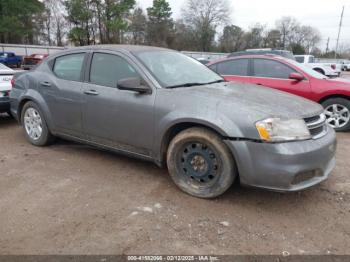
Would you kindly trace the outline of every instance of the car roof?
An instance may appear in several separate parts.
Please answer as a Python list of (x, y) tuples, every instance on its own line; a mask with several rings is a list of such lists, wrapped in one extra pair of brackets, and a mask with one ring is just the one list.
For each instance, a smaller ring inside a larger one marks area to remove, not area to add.
[(258, 55), (254, 55), (250, 54), (252, 55), (246, 55), (230, 57), (221, 58), (213, 61), (207, 64), (210, 65), (215, 64), (220, 62), (232, 60), (257, 58), (262, 58), (276, 60), (284, 60), (288, 59), (281, 56), (270, 54)]
[(112, 45), (93, 45), (80, 47), (76, 47), (68, 49), (66, 50), (76, 50), (81, 49), (86, 50), (84, 49), (95, 50), (122, 50), (131, 52), (150, 51), (158, 51), (156, 50), (163, 51), (161, 50), (175, 51), (170, 49), (158, 47), (149, 46), (139, 45), (121, 45), (116, 44)]

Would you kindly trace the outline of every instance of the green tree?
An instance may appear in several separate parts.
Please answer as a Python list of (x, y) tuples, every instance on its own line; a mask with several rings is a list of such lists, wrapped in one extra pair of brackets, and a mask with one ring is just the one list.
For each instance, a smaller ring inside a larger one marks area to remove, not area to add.
[(147, 19), (143, 11), (143, 9), (138, 7), (132, 13), (129, 19), (131, 23), (129, 27), (129, 30), (132, 34), (131, 44), (144, 44), (145, 40), (146, 30), (146, 25)]
[(120, 1), (112, 0), (105, 0), (104, 24), (106, 29), (106, 43), (116, 43), (118, 44), (123, 42), (123, 34), (128, 28), (128, 23), (126, 18), (130, 15), (130, 10), (135, 6), (135, 0), (118, 0)]
[(68, 21), (73, 25), (68, 35), (69, 39), (75, 44), (80, 45), (88, 45), (92, 43), (91, 34), (91, 20), (93, 16), (93, 13), (91, 9), (91, 4), (89, 0), (68, 0), (64, 2), (67, 12), (67, 17)]
[(244, 43), (244, 32), (240, 27), (233, 25), (228, 25), (230, 26), (225, 26), (223, 32), (222, 36), (219, 39), (219, 50), (222, 52), (233, 52), (241, 50)]
[(169, 3), (165, 0), (153, 0), (153, 6), (148, 8), (147, 9), (148, 18), (147, 29), (147, 36), (148, 44), (158, 46), (169, 46), (173, 38), (173, 21), (171, 17), (172, 13)]
[(38, 0), (0, 0), (0, 42), (7, 43), (21, 43), (36, 44), (39, 40), (38, 36), (40, 31), (40, 24), (39, 22), (41, 13), (44, 12), (44, 7), (43, 3)]

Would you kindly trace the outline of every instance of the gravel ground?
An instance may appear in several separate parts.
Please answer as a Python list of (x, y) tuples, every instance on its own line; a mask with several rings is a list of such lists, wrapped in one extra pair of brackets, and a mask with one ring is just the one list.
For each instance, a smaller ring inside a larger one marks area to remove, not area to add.
[(166, 169), (160, 169), (153, 164), (94, 149), (89, 147), (61, 140), (49, 147), (40, 148), (32, 146), (25, 141), (22, 129), (12, 120), (2, 115), (0, 124), (0, 254), (278, 254), (350, 254), (350, 180), (349, 175), (350, 133), (338, 134), (337, 166), (329, 180), (311, 189), (298, 193), (282, 194), (242, 187), (235, 185), (220, 198), (213, 200), (204, 200), (191, 197), (179, 191), (169, 178)]

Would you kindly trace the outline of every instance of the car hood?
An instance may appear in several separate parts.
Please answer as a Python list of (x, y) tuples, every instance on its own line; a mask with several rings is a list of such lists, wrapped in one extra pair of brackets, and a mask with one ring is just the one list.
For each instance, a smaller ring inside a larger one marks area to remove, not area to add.
[(350, 89), (350, 79), (340, 78), (332, 78), (334, 79), (329, 78), (328, 79), (324, 79), (324, 81), (325, 81), (333, 86), (335, 85), (338, 86), (342, 86), (346, 87)]
[(250, 84), (231, 82), (226, 82), (217, 84), (169, 89), (160, 89), (157, 96), (157, 105), (165, 114), (173, 114), (177, 117), (187, 116), (188, 120), (193, 119), (199, 119), (211, 123), (216, 123), (216, 126), (226, 127), (230, 124), (235, 126), (241, 129), (240, 136), (252, 138), (257, 136), (255, 125), (256, 122), (267, 118), (276, 117), (285, 119), (296, 118), (300, 119), (322, 114), (323, 108), (318, 104), (303, 98), (269, 88)]
[(249, 111), (257, 113), (260, 117), (262, 115), (271, 117), (294, 118), (303, 118), (316, 115), (321, 113), (323, 109), (320, 105), (304, 98), (270, 88), (251, 84), (232, 82), (224, 82), (226, 83), (221, 83), (209, 85), (180, 88), (177, 91), (193, 97), (197, 99), (202, 98), (206, 103), (215, 104), (219, 103), (231, 109), (239, 107), (239, 110)]

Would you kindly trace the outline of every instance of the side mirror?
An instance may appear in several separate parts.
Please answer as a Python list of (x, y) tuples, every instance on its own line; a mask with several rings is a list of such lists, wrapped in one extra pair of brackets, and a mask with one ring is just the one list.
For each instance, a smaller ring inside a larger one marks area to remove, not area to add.
[(296, 81), (300, 81), (304, 80), (304, 76), (299, 73), (293, 72), (295, 73), (291, 73), (289, 76), (289, 79), (296, 80)]
[(121, 90), (125, 90), (132, 91), (140, 93), (146, 93), (150, 92), (150, 88), (147, 86), (142, 84), (141, 78), (137, 77), (130, 77), (132, 78), (128, 78), (120, 79), (117, 83), (117, 88)]

